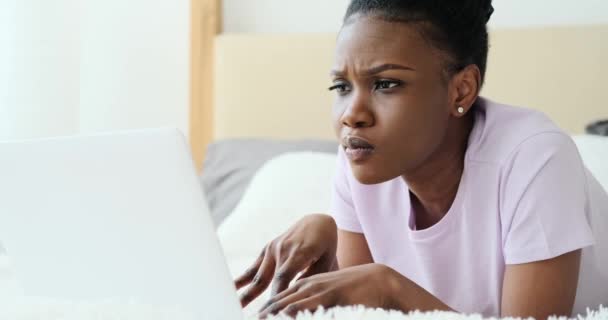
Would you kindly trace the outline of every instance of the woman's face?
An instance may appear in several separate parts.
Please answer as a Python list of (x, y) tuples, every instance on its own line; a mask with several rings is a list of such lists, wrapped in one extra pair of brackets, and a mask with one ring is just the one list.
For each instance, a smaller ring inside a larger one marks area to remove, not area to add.
[(362, 16), (354, 19), (343, 27), (338, 38), (334, 64), (331, 74), (333, 85), (337, 95), (333, 110), (333, 118), (335, 131), (349, 157), (354, 176), (363, 184), (381, 183), (416, 170), (440, 148), (448, 130), (451, 114), (448, 92), (448, 85), (442, 74), (443, 61), (437, 50), (430, 45), (412, 25), (384, 21), (373, 17)]

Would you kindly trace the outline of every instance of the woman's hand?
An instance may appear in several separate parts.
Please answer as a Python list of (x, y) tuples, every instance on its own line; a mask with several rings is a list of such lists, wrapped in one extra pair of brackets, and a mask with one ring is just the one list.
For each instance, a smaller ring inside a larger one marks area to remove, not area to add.
[(305, 271), (299, 278), (302, 279), (317, 274), (327, 272), (337, 268), (336, 263), (337, 229), (335, 222), (330, 216), (319, 214), (306, 216), (299, 221), (286, 232), (269, 243), (264, 249), (253, 265), (241, 276), (234, 281), (238, 290), (248, 285), (250, 285), (241, 296), (240, 300), (243, 307), (247, 305), (261, 294), (272, 283), (272, 291), (271, 296), (275, 296), (285, 290), (298, 273)]
[(389, 309), (394, 307), (393, 299), (395, 271), (383, 265), (377, 264), (368, 264), (353, 267), (333, 272), (321, 274), (297, 281), (293, 286), (272, 298), (263, 307), (260, 314), (261, 318), (282, 312), (294, 317), (298, 312), (306, 310), (314, 311), (320, 306), (327, 307), (353, 305), (363, 305), (367, 307)]

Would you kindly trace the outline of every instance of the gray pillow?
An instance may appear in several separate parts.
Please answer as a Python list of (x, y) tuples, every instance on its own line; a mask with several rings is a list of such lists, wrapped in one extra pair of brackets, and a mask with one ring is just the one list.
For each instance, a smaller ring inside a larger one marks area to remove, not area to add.
[(208, 147), (201, 177), (202, 184), (206, 194), (214, 223), (218, 226), (239, 202), (256, 171), (267, 161), (281, 154), (288, 152), (306, 151), (336, 153), (338, 149), (338, 142), (329, 140), (294, 140), (248, 139), (227, 139), (215, 142)]
[(596, 135), (604, 136), (608, 136), (608, 119), (606, 120), (596, 121), (596, 122), (589, 124), (586, 128), (586, 133)]

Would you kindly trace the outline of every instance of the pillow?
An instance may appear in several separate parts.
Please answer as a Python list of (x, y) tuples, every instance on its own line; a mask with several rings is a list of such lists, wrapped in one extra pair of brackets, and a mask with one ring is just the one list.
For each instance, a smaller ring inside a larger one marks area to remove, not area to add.
[(588, 135), (578, 135), (573, 137), (585, 165), (607, 192), (608, 192), (608, 136)]
[(603, 136), (608, 136), (608, 120), (602, 120), (591, 123), (587, 126), (585, 131), (589, 134), (593, 134)]
[[(330, 203), (332, 181), (336, 166), (337, 156), (332, 154), (313, 152), (285, 153), (267, 162), (255, 175), (236, 208), (218, 228), (218, 234), (232, 274), (236, 277), (252, 264), (267, 243), (278, 236), (305, 215), (312, 213), (326, 213)], [(261, 298), (256, 300), (244, 311), (249, 312), (255, 312), (268, 297), (268, 291)]]
[(212, 144), (208, 148), (201, 177), (201, 181), (206, 194), (212, 217), (216, 225), (220, 224), (224, 219), (236, 206), (256, 171), (268, 160), (274, 157), (287, 152), (302, 151), (324, 152), (336, 154), (338, 149), (338, 143), (330, 140), (298, 140), (294, 141), (262, 139), (230, 139), (228, 140), (221, 140)]

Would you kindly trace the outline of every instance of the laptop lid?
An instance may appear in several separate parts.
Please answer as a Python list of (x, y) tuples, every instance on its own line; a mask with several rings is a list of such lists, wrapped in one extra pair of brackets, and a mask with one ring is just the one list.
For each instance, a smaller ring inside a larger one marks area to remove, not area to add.
[(174, 129), (158, 129), (95, 135), (0, 143), (0, 240), (12, 259), (17, 278), (25, 295), (73, 301), (118, 301), (180, 308), (200, 318), (215, 319), (240, 319), (242, 311), (206, 205), (205, 199), (183, 135)]

